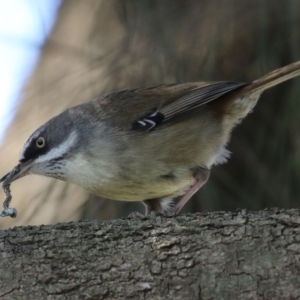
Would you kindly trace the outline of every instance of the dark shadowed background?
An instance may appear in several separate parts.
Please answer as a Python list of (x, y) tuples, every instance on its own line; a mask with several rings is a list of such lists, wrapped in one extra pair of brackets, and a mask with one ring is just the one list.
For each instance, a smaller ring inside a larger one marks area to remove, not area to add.
[[(226, 80), (247, 82), (256, 79), (270, 71), (300, 59), (300, 1), (286, 0), (266, 0), (262, 1), (242, 0), (187, 0), (183, 1), (165, 0), (128, 0), (124, 1), (114, 0), (64, 0), (61, 6), (55, 26), (43, 48), (39, 63), (25, 87), (14, 121), (8, 130), (0, 150), (1, 163), (0, 174), (7, 172), (17, 163), (18, 153), (31, 133), (43, 123), (66, 108), (91, 99), (101, 94), (123, 88), (130, 88), (176, 82)], [(300, 77), (280, 85), (265, 93), (255, 109), (234, 131), (228, 148), (233, 153), (229, 163), (213, 168), (209, 182), (186, 206), (183, 212), (193, 212), (207, 210), (233, 210), (240, 208), (256, 210), (268, 207), (297, 208), (300, 203), (300, 140), (299, 136), (300, 122)], [(132, 211), (145, 209), (140, 203), (130, 203), (111, 201), (90, 196), (80, 188), (52, 179), (29, 176), (12, 185), (13, 207), (18, 209), (19, 215), (17, 219), (1, 219), (0, 224), (2, 228), (17, 225), (49, 223), (82, 219), (108, 219), (126, 216)]]

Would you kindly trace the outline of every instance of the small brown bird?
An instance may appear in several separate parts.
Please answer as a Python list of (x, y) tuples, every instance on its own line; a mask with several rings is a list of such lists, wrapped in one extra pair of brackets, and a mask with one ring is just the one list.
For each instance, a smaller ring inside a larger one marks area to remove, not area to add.
[[(225, 163), (230, 155), (226, 148), (232, 128), (253, 109), (263, 91), (300, 74), (300, 61), (275, 71), (251, 83), (221, 82), (202, 82), (164, 85), (148, 88), (131, 89), (118, 91), (103, 96), (86, 103), (70, 108), (53, 118), (34, 132), (26, 142), (20, 157), (18, 168), (4, 176), (2, 180), (6, 186), (12, 182), (30, 173), (52, 177), (76, 184), (93, 194), (111, 199), (123, 201), (142, 201), (146, 207), (146, 215), (153, 211), (178, 213), (185, 204), (207, 181), (213, 165)], [(184, 194), (176, 205), (171, 206), (171, 199)]]

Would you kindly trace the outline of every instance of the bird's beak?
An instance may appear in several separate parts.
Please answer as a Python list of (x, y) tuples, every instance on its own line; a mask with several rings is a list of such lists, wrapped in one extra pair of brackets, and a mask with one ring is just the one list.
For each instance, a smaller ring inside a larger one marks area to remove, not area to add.
[(30, 160), (28, 161), (19, 163), (17, 166), (12, 169), (12, 171), (11, 171), (5, 175), (0, 179), (0, 183), (3, 182), (3, 185), (8, 185), (12, 183), (12, 182), (25, 176), (28, 174), (30, 169), (32, 165), (32, 160)]

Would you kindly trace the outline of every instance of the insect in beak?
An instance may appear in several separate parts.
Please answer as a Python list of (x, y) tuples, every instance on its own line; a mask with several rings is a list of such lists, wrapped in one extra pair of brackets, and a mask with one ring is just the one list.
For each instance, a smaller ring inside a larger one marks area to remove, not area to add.
[(32, 165), (32, 160), (29, 160), (25, 162), (21, 162), (8, 173), (5, 175), (0, 179), (0, 183), (3, 182), (2, 186), (4, 191), (6, 195), (6, 199), (3, 203), (3, 209), (4, 209), (0, 215), (2, 217), (10, 216), (10, 217), (14, 218), (18, 215), (16, 209), (12, 208), (9, 207), (12, 198), (10, 188), (10, 184), (14, 181), (27, 175)]

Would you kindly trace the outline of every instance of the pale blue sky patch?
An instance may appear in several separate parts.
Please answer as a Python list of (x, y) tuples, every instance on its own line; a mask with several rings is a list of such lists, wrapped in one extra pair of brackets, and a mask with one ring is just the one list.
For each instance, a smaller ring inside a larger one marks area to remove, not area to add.
[(54, 23), (57, 12), (61, 2), (60, 0), (0, 0), (0, 143), (6, 130), (13, 118), (20, 92), (25, 80), (31, 73), (37, 61), (41, 47), (42, 46)]

